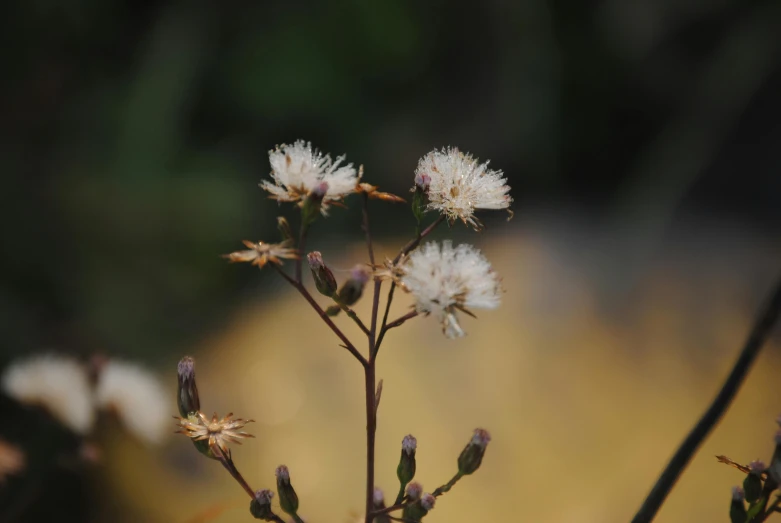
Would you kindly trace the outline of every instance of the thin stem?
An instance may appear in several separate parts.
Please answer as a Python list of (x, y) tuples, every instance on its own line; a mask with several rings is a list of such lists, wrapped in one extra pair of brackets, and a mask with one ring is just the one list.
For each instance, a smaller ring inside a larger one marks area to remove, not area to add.
[(295, 272), (295, 281), (301, 284), (302, 282), (302, 270), (303, 258), (307, 254), (304, 252), (308, 227), (303, 212), (301, 214), (301, 225), (297, 245), (297, 249), (299, 253), (299, 257), (296, 261)]
[(353, 320), (364, 333), (368, 336), (370, 335), (370, 331), (351, 308), (347, 306), (342, 304), (335, 300), (336, 304)]
[(392, 322), (387, 324), (381, 329), (376, 345), (375, 353), (375, 357), (384, 338), (388, 330), (400, 326), (408, 320), (413, 318), (419, 315), (418, 311), (414, 310), (397, 319)]
[(373, 503), (375, 460), (376, 409), (375, 386), (375, 366), (372, 360), (365, 367), (366, 419), (367, 417), (366, 434), (367, 441), (366, 458), (366, 486), (367, 494), (365, 523), (372, 523), (374, 517), (371, 513), (374, 507)]
[(394, 259), (393, 264), (398, 263), (402, 256), (408, 253), (418, 246), (422, 240), (424, 238), (428, 235), (440, 224), (445, 220), (445, 215), (440, 215), (437, 219), (412, 240), (405, 245)]
[(218, 460), (230, 474), (242, 487), (251, 499), (255, 499), (255, 493), (240, 473), (233, 462), (231, 457), (227, 455), (223, 451), (218, 445), (212, 445), (211, 448), (212, 452), (217, 456)]
[(395, 281), (391, 281), (391, 284), (386, 302), (386, 305), (381, 325), (380, 332), (381, 334), (385, 330), (390, 309), (392, 301), (393, 301), (394, 293), (396, 286)]
[(712, 403), (682, 443), (662, 473), (632, 521), (634, 523), (646, 523), (652, 521), (662, 504), (700, 445), (720, 419), (731, 403), (778, 318), (781, 313), (781, 279), (776, 284), (769, 300), (759, 315), (738, 358), (724, 384)]
[(334, 323), (322, 308), (317, 303), (311, 295), (301, 283), (295, 281), (278, 266), (276, 264), (272, 264), (279, 274), (295, 288), (299, 291), (299, 292), (309, 303), (315, 310), (321, 318), (331, 329), (343, 343), (345, 348), (365, 367), (368, 365), (368, 361), (364, 357)]
[(293, 519), (295, 523), (304, 523), (304, 521), (296, 514), (292, 514), (291, 516)]

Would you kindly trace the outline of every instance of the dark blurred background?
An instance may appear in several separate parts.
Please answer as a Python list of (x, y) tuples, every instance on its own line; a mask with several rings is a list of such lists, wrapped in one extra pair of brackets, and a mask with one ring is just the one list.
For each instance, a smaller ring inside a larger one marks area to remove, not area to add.
[[(433, 148), (455, 144), (504, 171), (513, 190), (516, 231), (536, 215), (551, 215), (602, 231), (602, 241), (621, 244), (626, 266), (649, 257), (685, 223), (708, 221), (711, 231), (734, 230), (776, 246), (781, 234), (781, 1), (663, 0), (428, 2), (401, 1), (267, 2), (121, 2), (114, 0), (26, 0), (6, 4), (1, 24), (3, 73), (0, 82), (0, 220), (4, 224), (0, 262), (0, 356), (3, 361), (46, 347), (58, 347), (83, 357), (100, 351), (168, 367), (204, 335), (220, 328), (248, 296), (278, 292), (265, 272), (259, 275), (227, 265), (218, 255), (239, 248), (239, 239), (274, 239), (278, 207), (256, 185), (269, 171), (267, 152), (276, 144), (303, 138), (325, 151), (366, 167), (366, 180), (398, 195), (408, 193), (417, 159)], [(360, 240), (356, 205), (329, 218), (329, 245)], [(397, 223), (409, 211), (379, 204), (374, 224), (380, 235), (410, 234)], [(490, 231), (504, 227), (504, 216), (486, 216)], [(755, 275), (758, 296), (766, 280)]]

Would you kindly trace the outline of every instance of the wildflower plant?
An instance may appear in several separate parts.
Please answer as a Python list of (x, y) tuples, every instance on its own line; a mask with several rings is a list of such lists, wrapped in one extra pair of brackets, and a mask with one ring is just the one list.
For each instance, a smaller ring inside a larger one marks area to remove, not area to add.
[[(298, 212), (298, 232), (295, 236), (286, 217), (278, 217), (279, 243), (243, 241), (246, 248), (223, 256), (231, 262), (247, 262), (261, 269), (270, 267), (299, 293), (335, 335), (341, 346), (363, 367), (365, 378), (366, 432), (366, 482), (364, 523), (396, 521), (419, 522), (434, 508), (436, 498), (449, 491), (460, 479), (475, 472), (480, 466), (491, 435), (478, 428), (456, 460), (457, 472), (450, 480), (429, 493), (415, 480), (417, 441), (411, 434), (403, 438), (397, 472), (399, 487), (395, 501), (387, 507), (382, 491), (375, 486), (375, 435), (383, 380), (377, 381), (377, 360), (386, 333), (419, 316), (434, 316), (447, 339), (465, 336), (459, 316), (474, 316), (473, 309), (496, 309), (501, 299), (500, 279), (482, 253), (471, 245), (453, 245), (451, 241), (420, 243), (445, 221), (452, 226), (457, 220), (478, 231), (484, 227), (475, 214), (479, 210), (509, 209), (512, 200), (501, 171), (492, 170), (472, 156), (452, 147), (430, 152), (421, 159), (414, 174), (411, 205), (416, 233), (392, 259), (376, 260), (369, 218), (371, 200), (406, 204), (402, 197), (379, 191), (377, 187), (363, 181), (363, 167), (356, 169), (341, 156), (334, 160), (300, 139), (291, 145), (281, 145), (270, 151), (271, 179), (260, 182), (260, 187), (279, 203), (293, 203)], [(228, 444), (237, 443), (251, 435), (241, 430), (250, 420), (206, 414), (201, 409), (192, 358), (186, 357), (178, 364), (178, 432), (187, 435), (202, 454), (220, 462), (251, 498), (250, 513), (258, 520), (284, 522), (272, 509), (272, 490), (253, 490), (235, 466)], [(340, 283), (320, 252), (306, 252), (306, 240), (318, 221), (326, 219), (335, 207), (345, 207), (350, 197), (363, 202), (362, 224), (367, 244), (367, 260), (354, 266), (346, 280)], [(298, 496), (293, 487), (290, 470), (282, 464), (276, 469), (278, 506), (297, 523), (301, 523)], [(342, 312), (359, 327), (366, 339), (367, 349), (364, 353), (335, 323)], [(389, 321), (395, 289), (411, 294), (414, 304), (410, 311)], [(371, 317), (363, 320), (351, 307), (366, 295), (371, 297)], [(304, 277), (304, 268), (308, 265), (316, 293), (310, 292)], [(381, 315), (382, 286), (389, 285)], [(292, 274), (283, 267), (287, 261), (294, 263)], [(331, 302), (321, 306), (318, 294)], [(425, 219), (428, 212), (437, 213), (433, 220)]]

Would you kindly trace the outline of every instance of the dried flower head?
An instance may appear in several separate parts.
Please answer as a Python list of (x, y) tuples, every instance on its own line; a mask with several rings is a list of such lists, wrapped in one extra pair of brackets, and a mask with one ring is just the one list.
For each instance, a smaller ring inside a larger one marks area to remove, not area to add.
[(512, 199), (508, 193), (510, 189), (502, 172), (488, 169), (488, 162), (480, 164), (478, 160), (454, 147), (448, 147), (439, 151), (433, 150), (420, 159), (415, 174), (416, 187), (426, 188), (429, 200), (428, 209), (437, 211), (446, 216), (451, 223), (458, 219), (478, 230), (482, 228), (482, 223), (473, 216), (476, 209), (508, 209)]
[(484, 429), (479, 428), (474, 430), (474, 433), (472, 438), (471, 443), (481, 448), (485, 449), (491, 440), (490, 433)]
[(95, 401), (99, 408), (111, 408), (130, 432), (143, 441), (152, 444), (160, 443), (165, 436), (168, 421), (167, 402), (167, 394), (158, 378), (142, 367), (122, 361), (110, 360), (101, 369), (95, 390)]
[(402, 267), (403, 273), (401, 280), (404, 289), (412, 293), (416, 301), (415, 306), (418, 312), (427, 314), (434, 313), (442, 324), (444, 334), (449, 338), (462, 337), (464, 333), (455, 314), (457, 310), (473, 316), (469, 308), (480, 308), (493, 309), (499, 305), (501, 291), (499, 278), (483, 255), (472, 246), (463, 244), (453, 249), (452, 242), (445, 240), (441, 246), (433, 241), (412, 253)]
[(300, 140), (291, 145), (283, 144), (270, 151), (269, 156), (272, 172), (273, 183), (264, 179), (259, 186), (270, 193), (270, 197), (281, 202), (300, 202), (323, 181), (327, 184), (327, 191), (322, 200), (321, 213), (326, 216), (330, 203), (338, 202), (351, 193), (355, 192), (360, 176), (350, 163), (340, 167), (346, 156), (340, 156), (333, 162), (328, 154), (324, 155), (312, 147), (311, 143)]
[(22, 403), (39, 406), (43, 408), (64, 425), (78, 434), (86, 434), (92, 429), (95, 418), (95, 410), (92, 390), (87, 370), (83, 365), (73, 359), (57, 355), (39, 355), (13, 363), (5, 370), (0, 378), (0, 385), (6, 394)]
[(196, 441), (202, 441), (207, 440), (209, 448), (216, 446), (220, 448), (224, 454), (228, 454), (227, 443), (241, 444), (241, 438), (255, 437), (245, 432), (237, 430), (242, 428), (248, 423), (255, 420), (232, 419), (232, 412), (220, 420), (216, 414), (209, 420), (201, 411), (195, 415), (185, 418), (175, 417), (180, 428), (177, 432), (185, 435)]
[(408, 259), (408, 255), (403, 255), (396, 264), (392, 260), (387, 257), (383, 263), (372, 266), (373, 271), (372, 274), (373, 277), (381, 280), (390, 280), (403, 288), (402, 278), (405, 272), (404, 265)]
[(26, 466), (26, 461), (24, 452), (17, 446), (0, 439), (0, 486), (4, 483), (7, 477), (13, 475), (18, 474), (24, 470)]
[(288, 467), (284, 465), (279, 465), (275, 470), (275, 475), (278, 480), (289, 485), (290, 481), (290, 476)]
[(378, 199), (395, 203), (405, 203), (405, 199), (390, 193), (377, 191), (378, 187), (365, 183), (359, 183), (356, 187), (356, 192), (366, 194), (371, 199)]
[(238, 251), (222, 256), (233, 263), (240, 262), (248, 262), (252, 265), (256, 265), (261, 269), (268, 263), (273, 263), (277, 265), (282, 265), (281, 259), (298, 259), (299, 257), (297, 250), (290, 247), (292, 240), (286, 240), (277, 244), (273, 244), (262, 242), (255, 243), (245, 240), (242, 242), (249, 250)]

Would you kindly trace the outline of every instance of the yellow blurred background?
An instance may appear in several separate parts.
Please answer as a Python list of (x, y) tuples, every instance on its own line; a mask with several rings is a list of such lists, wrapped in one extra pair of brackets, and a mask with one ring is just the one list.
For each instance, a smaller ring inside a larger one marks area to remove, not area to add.
[[(377, 483), (392, 501), (398, 487), (395, 472), (402, 437), (410, 432), (418, 438), (418, 477), (428, 492), (449, 479), (456, 470), (455, 460), (476, 427), (486, 428), (494, 436), (480, 470), (439, 499), (427, 522), (472, 521), (628, 522), (672, 453), (711, 400), (734, 361), (761, 300), (754, 280), (779, 260), (777, 246), (760, 242), (725, 242), (730, 263), (708, 262), (685, 242), (648, 266), (640, 284), (621, 289), (620, 260), (595, 238), (580, 238), (594, 247), (574, 255), (572, 238), (530, 228), (501, 235), (468, 236), (482, 249), (502, 277), (506, 292), (501, 308), (462, 321), (468, 337), (460, 340), (445, 340), (434, 318), (418, 318), (391, 332), (380, 353), (377, 376), (384, 380), (377, 435)], [(274, 488), (274, 467), (286, 463), (301, 500), (301, 514), (308, 523), (345, 523), (359, 517), (363, 501), (365, 439), (362, 370), (305, 302), (293, 290), (272, 291), (244, 304), (221, 332), (193, 347), (203, 410), (256, 419), (248, 428), (257, 438), (233, 449), (235, 462), (253, 488)], [(114, 497), (108, 501), (114, 521), (121, 521), (122, 506), (150, 522), (249, 521), (247, 497), (218, 464), (202, 458), (183, 437), (172, 437), (162, 450), (151, 452), (118, 433), (106, 438), (106, 468), (102, 477)], [(715, 454), (725, 454), (739, 462), (770, 458), (781, 401), (777, 386), (780, 366), (778, 339), (763, 352), (725, 418), (703, 446), (658, 515), (657, 522), (726, 521), (731, 486), (742, 482), (742, 473), (716, 462)], [(322, 254), (337, 271), (365, 258), (362, 245)], [(390, 318), (402, 315), (411, 302), (398, 294)], [(355, 341), (361, 337), (347, 317), (337, 321)], [(740, 259), (746, 260), (746, 274), (724, 273)], [(365, 296), (356, 311), (368, 319), (370, 301)], [(381, 256), (396, 253), (393, 244), (379, 247)], [(242, 266), (248, 280), (256, 274)]]

